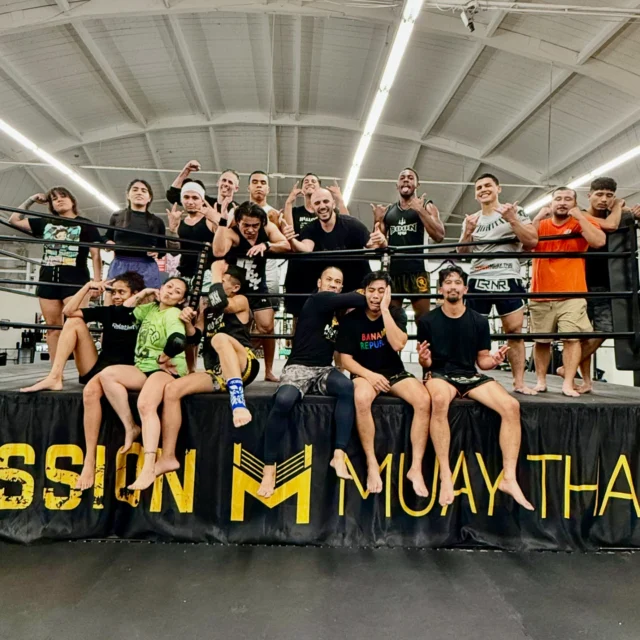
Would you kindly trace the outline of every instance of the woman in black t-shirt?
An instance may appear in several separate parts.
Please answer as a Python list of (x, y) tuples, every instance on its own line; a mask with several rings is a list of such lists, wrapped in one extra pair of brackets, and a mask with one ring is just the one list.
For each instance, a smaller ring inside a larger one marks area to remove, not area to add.
[[(140, 179), (135, 179), (128, 185), (126, 193), (128, 208), (114, 213), (110, 220), (110, 225), (119, 229), (108, 229), (104, 238), (108, 244), (115, 244), (115, 258), (109, 267), (108, 278), (112, 279), (125, 272), (132, 271), (142, 275), (146, 288), (159, 288), (162, 283), (158, 265), (154, 257), (158, 255), (151, 250), (158, 248), (167, 248), (165, 239), (144, 236), (130, 231), (139, 231), (165, 235), (165, 223), (157, 216), (147, 211), (153, 199), (153, 191), (148, 182)], [(117, 249), (117, 245), (140, 246), (140, 250)]]
[[(55, 241), (96, 243), (100, 242), (100, 235), (96, 228), (89, 224), (90, 220), (78, 214), (76, 198), (67, 188), (58, 186), (51, 189), (45, 194), (36, 194), (23, 203), (19, 208), (28, 209), (34, 204), (48, 204), (49, 212), (59, 219), (33, 217), (27, 218), (25, 214), (13, 213), (9, 220), (12, 225), (39, 238), (52, 242), (43, 245), (42, 265), (39, 274), (39, 282), (52, 284), (40, 284), (37, 289), (40, 305), (45, 321), (48, 325), (63, 325), (62, 311), (65, 304), (81, 287), (91, 279), (87, 263), (89, 253), (93, 262), (94, 280), (101, 281), (102, 265), (99, 248), (92, 248), (70, 244), (56, 244)], [(50, 357), (54, 359), (60, 332), (59, 330), (48, 330), (46, 338)], [(70, 286), (58, 286), (63, 283)]]

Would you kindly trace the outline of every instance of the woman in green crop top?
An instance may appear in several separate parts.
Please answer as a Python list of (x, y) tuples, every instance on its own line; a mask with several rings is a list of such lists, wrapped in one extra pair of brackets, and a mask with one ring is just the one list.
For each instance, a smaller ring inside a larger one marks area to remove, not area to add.
[[(144, 465), (136, 481), (127, 488), (131, 490), (142, 490), (150, 486), (155, 481), (155, 463), (161, 428), (158, 408), (162, 401), (165, 386), (173, 380), (188, 374), (184, 350), (186, 343), (184, 324), (180, 318), (182, 305), (188, 294), (187, 284), (180, 278), (171, 278), (164, 283), (160, 289), (145, 289), (127, 300), (124, 305), (135, 307), (134, 316), (140, 324), (135, 353), (135, 365), (116, 365), (108, 367), (99, 374), (105, 395), (125, 427), (125, 442), (121, 452), (127, 452), (141, 432), (144, 451)], [(142, 427), (136, 425), (129, 405), (128, 390), (140, 391), (137, 403)]]

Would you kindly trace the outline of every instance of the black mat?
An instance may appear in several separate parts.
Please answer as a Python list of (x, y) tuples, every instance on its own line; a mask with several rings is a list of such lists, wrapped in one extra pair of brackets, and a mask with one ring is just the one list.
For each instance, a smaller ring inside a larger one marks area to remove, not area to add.
[(413, 638), (438, 640), (636, 640), (640, 635), (640, 611), (635, 601), (640, 588), (640, 556), (636, 554), (517, 554), (488, 552), (348, 549), (94, 543), (63, 543), (35, 548), (0, 545), (0, 574), (4, 586), (0, 606), (0, 639), (112, 640), (121, 638), (164, 639), (358, 640)]

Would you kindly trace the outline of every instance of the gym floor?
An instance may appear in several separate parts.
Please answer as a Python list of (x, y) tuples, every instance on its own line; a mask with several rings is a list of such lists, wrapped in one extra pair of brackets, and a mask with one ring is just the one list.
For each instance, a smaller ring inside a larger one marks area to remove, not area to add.
[(517, 554), (487, 551), (428, 551), (397, 549), (338, 549), (303, 547), (227, 546), (108, 542), (97, 541), (24, 547), (0, 543), (0, 575), (3, 587), (0, 602), (0, 639), (112, 640), (121, 638), (190, 639), (365, 640), (408, 638), (471, 640), (637, 640), (640, 636), (640, 607), (636, 606), (640, 585), (640, 554), (627, 552), (582, 554), (535, 553)]

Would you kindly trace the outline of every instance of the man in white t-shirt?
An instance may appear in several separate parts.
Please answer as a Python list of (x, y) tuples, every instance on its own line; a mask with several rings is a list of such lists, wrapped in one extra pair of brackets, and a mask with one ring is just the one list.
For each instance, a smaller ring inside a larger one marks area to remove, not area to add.
[[(475, 196), (481, 207), (481, 211), (465, 217), (460, 242), (513, 240), (507, 243), (460, 247), (456, 250), (460, 253), (472, 253), (492, 254), (472, 260), (468, 283), (468, 293), (504, 293), (523, 294), (526, 290), (522, 281), (520, 260), (516, 258), (500, 258), (501, 253), (534, 249), (538, 241), (537, 232), (523, 209), (514, 204), (502, 204), (498, 201), (501, 190), (498, 178), (491, 174), (484, 174), (475, 181)], [(494, 305), (501, 320), (504, 333), (521, 333), (524, 319), (525, 302), (522, 298), (494, 299), (487, 297), (466, 300), (467, 306), (488, 317)], [(526, 386), (524, 379), (526, 359), (524, 341), (510, 339), (508, 356), (514, 379), (514, 390), (525, 395), (536, 395), (535, 391)]]

